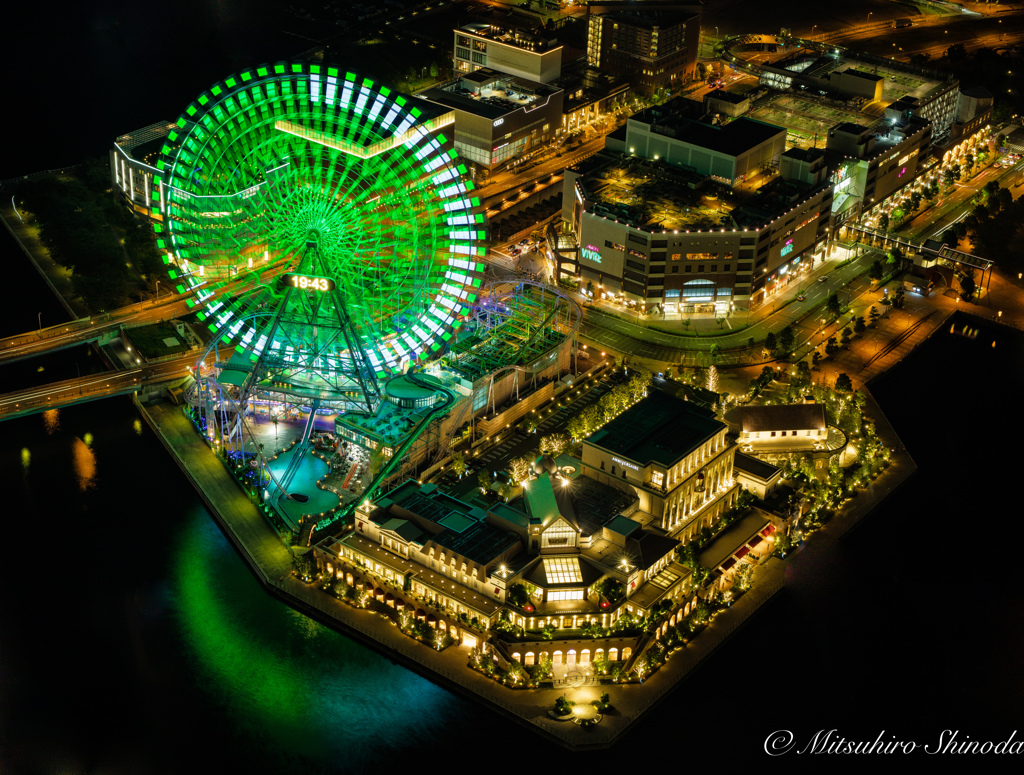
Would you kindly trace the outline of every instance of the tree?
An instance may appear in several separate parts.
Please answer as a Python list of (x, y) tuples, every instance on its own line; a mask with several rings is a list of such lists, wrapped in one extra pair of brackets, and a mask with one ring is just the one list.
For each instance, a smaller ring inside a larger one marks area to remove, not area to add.
[(890, 217), (888, 213), (883, 212), (878, 218), (879, 228), (883, 231), (887, 231), (889, 227), (890, 223)]
[(762, 387), (767, 387), (775, 378), (777, 373), (773, 368), (769, 366), (763, 367), (758, 379)]
[(838, 353), (840, 348), (835, 337), (829, 337), (826, 343), (825, 350), (827, 356), (831, 357)]
[(563, 433), (555, 433), (548, 436), (542, 437), (540, 441), (540, 449), (543, 454), (556, 457), (566, 451), (569, 446), (569, 440)]
[(846, 373), (841, 373), (836, 377), (835, 388), (837, 392), (849, 393), (853, 391), (853, 386), (852, 381)]
[(508, 482), (501, 482), (498, 487), (498, 494), (506, 503), (515, 492), (515, 485)]
[(713, 343), (709, 349), (708, 354), (711, 361), (714, 362), (718, 357), (720, 353), (720, 347), (717, 343)]
[(822, 361), (822, 356), (820, 352), (816, 349), (812, 354), (812, 365), (815, 369), (819, 366), (821, 359)]
[(707, 390), (717, 393), (718, 391), (718, 375), (717, 368), (712, 364), (708, 370), (706, 385)]
[(509, 463), (509, 470), (512, 480), (517, 483), (525, 481), (529, 475), (532, 465), (531, 459), (527, 456), (523, 456), (512, 459)]
[(848, 346), (851, 340), (853, 335), (853, 331), (848, 327), (842, 330), (841, 338), (842, 342), (842, 346)]
[(947, 167), (943, 172), (943, 182), (946, 187), (949, 188), (953, 187), (957, 179), (957, 175), (953, 171), (952, 167)]
[(857, 316), (854, 321), (854, 329), (855, 333), (860, 334), (866, 330), (867, 326), (863, 317), (864, 316)]
[(829, 313), (834, 317), (838, 317), (841, 313), (841, 303), (837, 294), (833, 293), (828, 298), (826, 307)]
[(571, 714), (574, 703), (567, 699), (564, 694), (556, 699), (554, 709), (555, 714), (561, 716)]
[(633, 373), (626, 387), (627, 387), (631, 401), (635, 403), (641, 399), (646, 395), (653, 376), (652, 372), (643, 367), (633, 368)]
[(525, 608), (529, 602), (529, 594), (525, 586), (521, 583), (514, 583), (508, 587), (506, 598), (509, 604), (518, 608)]
[(781, 355), (785, 355), (792, 351), (795, 341), (795, 336), (791, 326), (787, 326), (780, 331), (777, 339), (778, 349)]
[(903, 286), (899, 285), (893, 295), (892, 306), (897, 309), (903, 309), (905, 298), (905, 292)]
[(959, 238), (955, 229), (953, 228), (947, 228), (942, 235), (942, 241), (948, 246), (955, 249), (959, 243)]
[(920, 191), (914, 190), (909, 196), (909, 206), (912, 211), (916, 211), (921, 206), (923, 195)]
[(961, 296), (965, 301), (971, 299), (976, 289), (975, 279), (974, 281), (973, 273), (966, 272), (960, 276)]
[(574, 415), (573, 417), (569, 418), (566, 424), (566, 430), (574, 440), (581, 440), (586, 434), (586, 424), (582, 416), (583, 415)]
[(961, 179), (963, 170), (959, 164), (954, 164), (949, 168), (953, 174), (954, 181)]
[(454, 454), (452, 458), (452, 469), (457, 476), (461, 479), (464, 475), (467, 469), (467, 463), (464, 452), (460, 451)]
[(379, 472), (385, 461), (384, 448), (384, 444), (380, 444), (371, 450), (368, 461), (368, 470), (371, 478), (376, 476)]
[(774, 333), (769, 331), (766, 336), (764, 344), (764, 348), (770, 352), (774, 353), (777, 348), (777, 341), (776, 337)]
[(965, 44), (961, 43), (957, 43), (948, 47), (945, 52), (944, 56), (948, 59), (954, 62), (959, 63), (967, 58), (967, 53)]
[(884, 268), (880, 260), (877, 259), (873, 261), (869, 270), (869, 276), (873, 281), (877, 281), (881, 280), (884, 274)]
[(493, 482), (492, 475), (488, 469), (484, 468), (478, 472), (478, 483), (481, 488), (485, 492), (489, 490)]
[(869, 317), (871, 325), (875, 324), (880, 315), (880, 314), (875, 306), (872, 306), (869, 310)]
[(973, 168), (975, 161), (974, 155), (969, 152), (964, 155), (964, 166), (965, 170), (969, 170)]

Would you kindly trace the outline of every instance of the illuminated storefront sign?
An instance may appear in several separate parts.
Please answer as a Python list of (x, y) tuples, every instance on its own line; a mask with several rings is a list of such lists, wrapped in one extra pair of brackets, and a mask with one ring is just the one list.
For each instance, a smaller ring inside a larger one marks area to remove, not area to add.
[(640, 469), (638, 465), (613, 456), (611, 459), (613, 463), (617, 463), (622, 466), (633, 470), (639, 472)]
[(786, 240), (783, 247), (780, 252), (780, 256), (785, 256), (792, 252), (794, 248), (793, 245), (793, 239), (791, 238)]
[(914, 151), (900, 158), (898, 164), (903, 165), (912, 158), (918, 153), (918, 149), (915, 149)]
[(504, 119), (503, 118), (499, 118), (493, 122), (493, 126), (496, 127), (500, 126), (504, 123)]
[(581, 252), (583, 258), (595, 263), (602, 263), (601, 255), (598, 248), (593, 245), (588, 245), (582, 249)]

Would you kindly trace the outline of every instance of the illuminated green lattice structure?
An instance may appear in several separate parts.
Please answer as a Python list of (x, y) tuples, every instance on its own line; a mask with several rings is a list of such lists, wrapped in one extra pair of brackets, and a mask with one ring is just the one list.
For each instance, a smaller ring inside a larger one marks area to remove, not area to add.
[[(264, 364), (260, 388), (276, 379), (298, 386), (326, 401), (360, 390), (360, 372), (377, 380), (440, 351), (467, 314), (480, 286), (483, 216), (473, 212), (472, 188), (441, 130), (453, 117), (353, 74), (312, 63), (277, 63), (231, 76), (201, 95), (182, 115), (164, 148), (152, 196), (164, 220), (157, 228), (158, 243), (180, 292), (194, 289), (200, 316), (219, 340), (242, 346), (252, 362)], [(294, 289), (286, 284), (292, 274), (334, 280), (327, 290)]]

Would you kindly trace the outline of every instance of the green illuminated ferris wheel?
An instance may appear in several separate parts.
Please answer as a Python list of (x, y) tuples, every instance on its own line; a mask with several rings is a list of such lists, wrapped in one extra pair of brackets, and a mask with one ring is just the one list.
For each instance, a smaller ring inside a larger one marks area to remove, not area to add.
[(461, 167), (441, 130), (452, 117), (350, 73), (312, 63), (280, 63), (242, 72), (213, 86), (189, 106), (168, 138), (151, 195), (164, 220), (157, 228), (158, 244), (180, 291), (195, 290), (194, 302), (217, 339), (234, 344), (250, 357), (246, 391), (285, 385), (297, 396), (337, 403), (374, 393), (376, 381), (437, 353), (468, 313), (480, 284), (482, 220)]

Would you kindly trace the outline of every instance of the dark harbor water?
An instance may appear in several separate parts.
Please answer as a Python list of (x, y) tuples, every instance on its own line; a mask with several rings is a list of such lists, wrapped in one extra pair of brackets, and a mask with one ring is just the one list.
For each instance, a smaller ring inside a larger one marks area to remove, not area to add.
[[(1024, 335), (984, 324), (976, 341), (941, 333), (875, 386), (876, 395), (922, 470), (842, 542), (815, 539), (793, 560), (788, 586), (611, 752), (572, 755), (296, 613), (264, 594), (126, 398), (0, 424), (0, 516), (5, 531), (0, 569), (0, 774), (31, 775), (38, 773), (373, 772), (406, 765), (422, 772), (465, 766), (498, 773), (570, 763), (600, 772), (673, 765), (720, 769), (764, 763), (763, 741), (775, 730), (790, 730), (801, 745), (823, 728), (857, 740), (893, 737), (936, 745), (944, 729), (959, 730), (960, 739), (1000, 740), (1024, 723), (1024, 597), (1017, 561), (1020, 403), (1024, 388)], [(301, 51), (305, 43), (266, 26), (263, 3), (202, 2), (134, 4), (114, 2), (61, 15), (48, 6), (27, 6), (3, 56), (8, 104), (22, 109), (17, 138), (0, 161), (0, 178), (69, 163), (105, 150), (116, 135), (177, 114), (198, 92), (236, 69)], [(5, 301), (0, 307), (0, 336), (61, 320), (63, 311), (5, 232), (0, 235)], [(76, 374), (74, 360), (95, 358), (83, 350), (0, 370), (0, 390)]]

